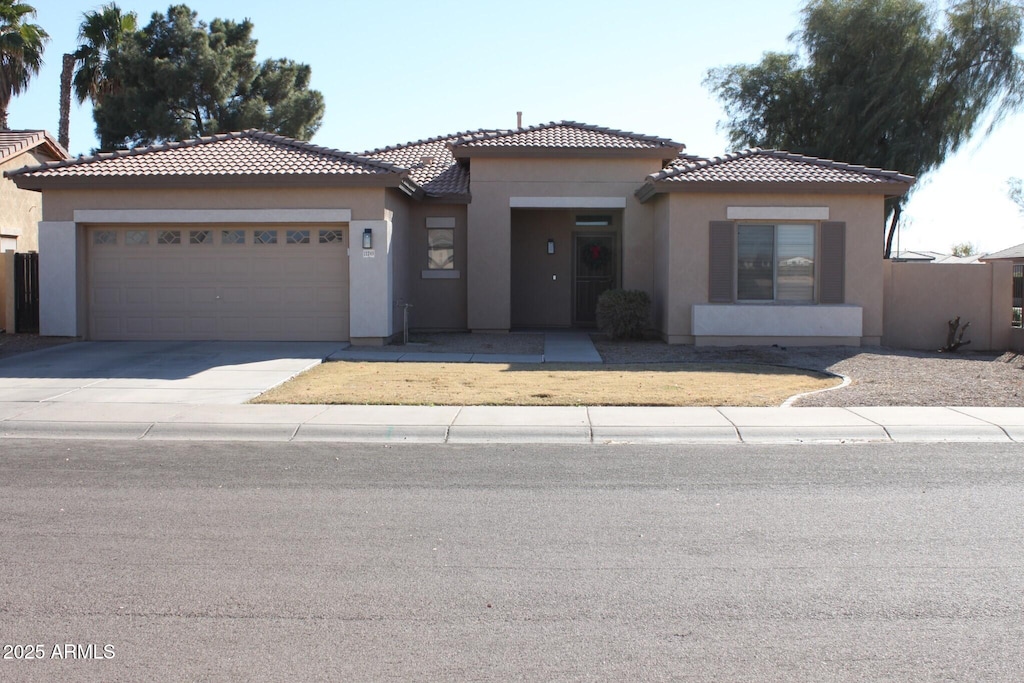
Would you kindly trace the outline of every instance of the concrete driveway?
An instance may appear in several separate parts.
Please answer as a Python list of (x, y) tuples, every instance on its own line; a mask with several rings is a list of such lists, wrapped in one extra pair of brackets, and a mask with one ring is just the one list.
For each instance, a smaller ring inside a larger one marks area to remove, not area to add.
[(315, 365), (331, 354), (348, 346), (346, 342), (79, 342), (0, 360), (0, 402), (144, 403), (203, 404), (240, 404)]

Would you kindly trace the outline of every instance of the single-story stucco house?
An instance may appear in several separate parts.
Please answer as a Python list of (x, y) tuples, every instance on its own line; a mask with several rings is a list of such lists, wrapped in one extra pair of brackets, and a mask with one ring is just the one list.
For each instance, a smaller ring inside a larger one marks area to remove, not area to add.
[(881, 245), (885, 198), (905, 194), (915, 179), (899, 173), (758, 148), (711, 159), (692, 157), (672, 140), (566, 121), (509, 130), (478, 130), (351, 154), (253, 130), (51, 163), (7, 173), (20, 188), (42, 192), (40, 235), (41, 334), (111, 339), (351, 340), (354, 344), (382, 344), (401, 332), (403, 306), (408, 305), (410, 328), (487, 331), (593, 325), (597, 295), (609, 288), (644, 289), (653, 299), (652, 327), (671, 343), (878, 344), (883, 334), (883, 264)]
[[(15, 314), (15, 253), (35, 252), (38, 248), (37, 227), (42, 216), (40, 193), (21, 189), (10, 178), (4, 177), (0, 179), (0, 330), (14, 331), (16, 327)], [(68, 158), (68, 152), (45, 130), (2, 130), (0, 134), (0, 172), (12, 171), (28, 166), (37, 166), (46, 162)]]

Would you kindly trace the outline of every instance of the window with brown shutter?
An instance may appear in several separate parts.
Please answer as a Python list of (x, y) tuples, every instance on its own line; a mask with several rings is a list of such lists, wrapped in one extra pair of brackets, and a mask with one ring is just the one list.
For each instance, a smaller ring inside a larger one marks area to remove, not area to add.
[(820, 251), (819, 302), (823, 304), (841, 304), (845, 302), (845, 222), (824, 222), (821, 226)]
[(712, 303), (730, 303), (734, 301), (735, 278), (735, 230), (734, 223), (730, 221), (711, 221), (710, 226), (709, 253), (709, 278), (708, 301)]

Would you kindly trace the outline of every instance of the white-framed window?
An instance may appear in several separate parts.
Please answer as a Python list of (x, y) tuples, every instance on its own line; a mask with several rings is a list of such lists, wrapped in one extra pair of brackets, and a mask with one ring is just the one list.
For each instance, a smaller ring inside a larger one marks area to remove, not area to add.
[(454, 270), (454, 228), (429, 228), (427, 232), (428, 238), (428, 257), (427, 270)]
[(286, 230), (286, 244), (310, 244), (310, 230)]
[(334, 229), (330, 230), (319, 230), (319, 244), (326, 244), (341, 243), (343, 238), (343, 231), (339, 229)]
[(794, 224), (742, 223), (736, 226), (736, 301), (766, 301), (811, 302), (815, 301), (815, 224)]

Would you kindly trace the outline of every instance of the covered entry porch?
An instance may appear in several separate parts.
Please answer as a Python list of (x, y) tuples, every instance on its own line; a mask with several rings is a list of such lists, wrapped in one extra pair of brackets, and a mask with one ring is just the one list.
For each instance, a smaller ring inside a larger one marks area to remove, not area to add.
[(511, 208), (511, 328), (554, 328), (593, 327), (596, 323), (596, 304), (601, 292), (621, 286), (621, 237), (622, 209), (566, 208)]

